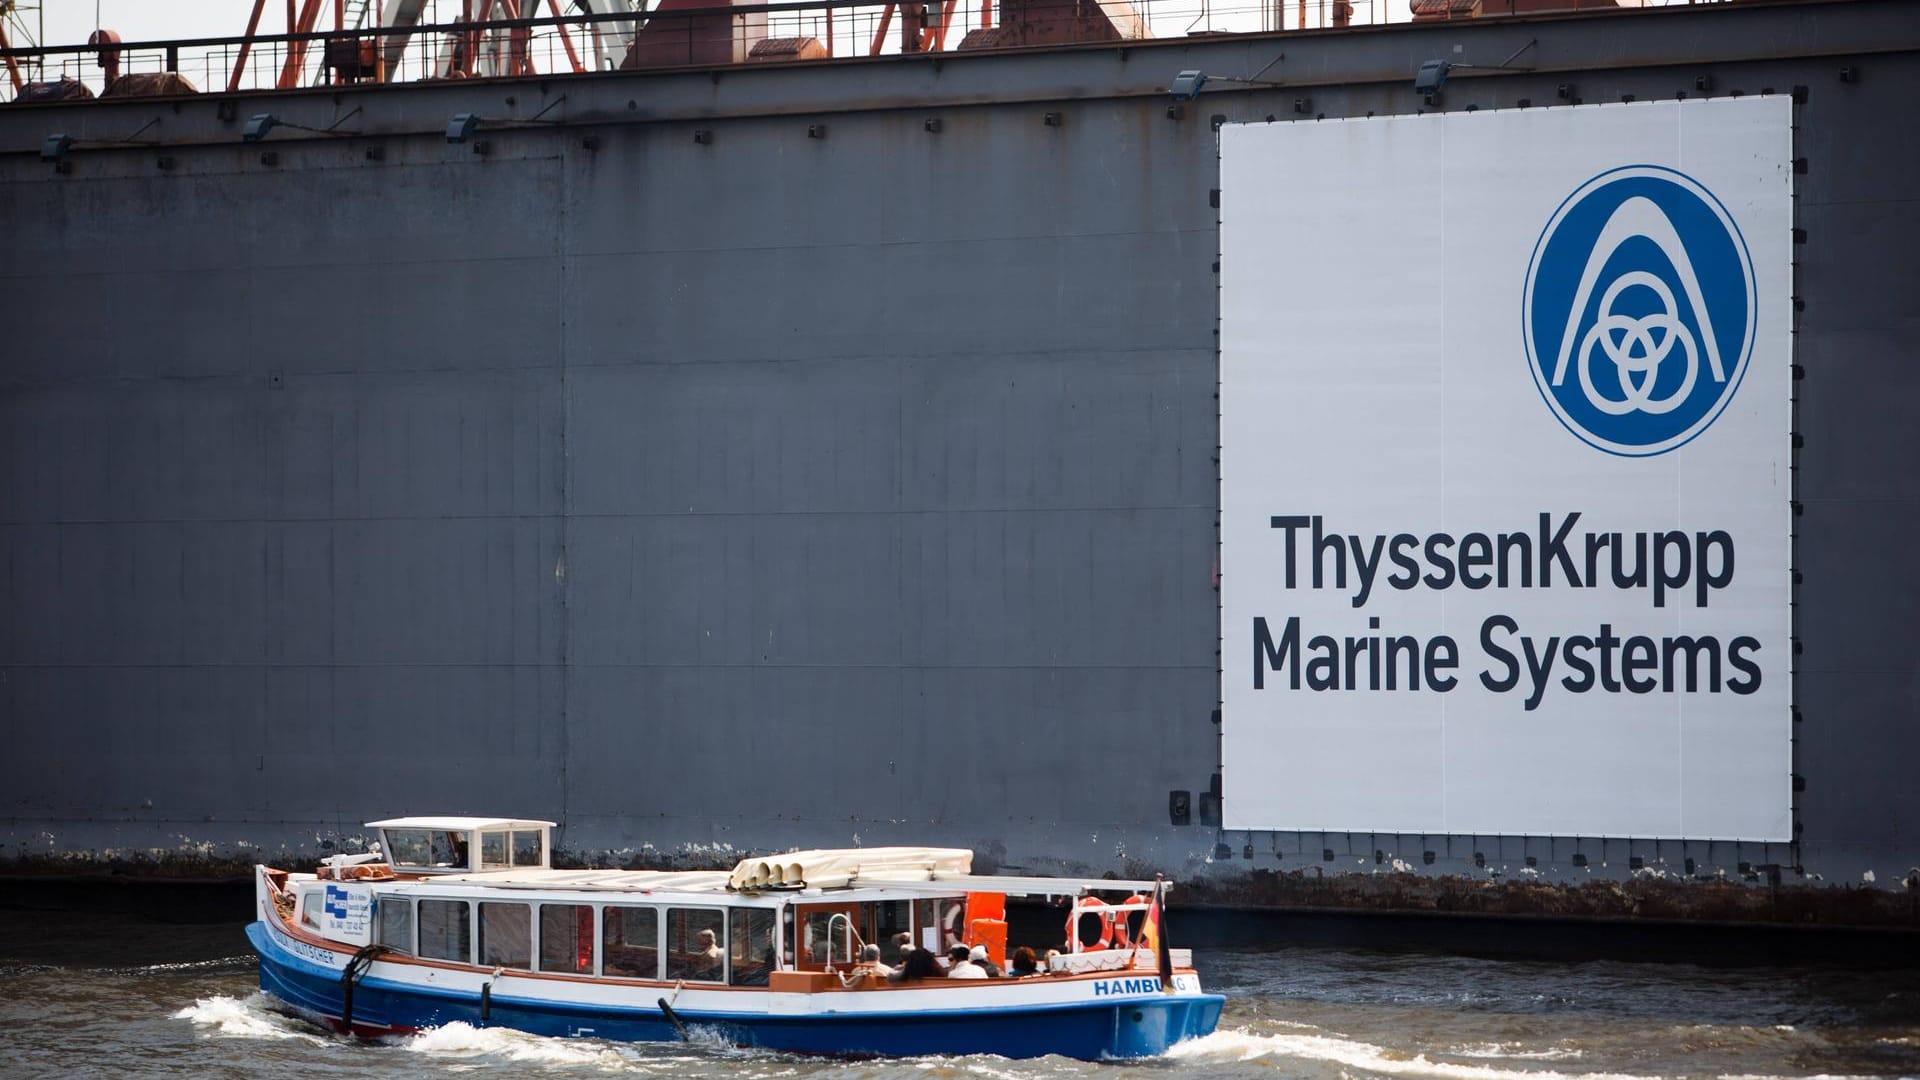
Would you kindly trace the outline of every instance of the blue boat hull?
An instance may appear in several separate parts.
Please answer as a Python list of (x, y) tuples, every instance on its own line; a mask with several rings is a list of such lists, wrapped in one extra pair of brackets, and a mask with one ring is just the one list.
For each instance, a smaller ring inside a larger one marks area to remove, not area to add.
[[(898, 1056), (992, 1054), (1015, 1059), (1055, 1055), (1090, 1060), (1155, 1056), (1179, 1041), (1212, 1033), (1225, 1000), (1219, 995), (1158, 996), (1120, 1001), (1032, 1007), (794, 1016), (674, 1010), (681, 1022), (731, 1043), (798, 1053), (858, 1056)], [(353, 1028), (363, 1033), (418, 1030), (455, 1022), (511, 1028), (539, 1035), (633, 1041), (672, 1041), (681, 1038), (677, 1029), (658, 1008), (587, 1008), (564, 1003), (491, 995), (484, 1020), (481, 1001), (475, 995), (434, 991), (368, 976), (356, 985), (353, 996)], [(247, 933), (261, 959), (260, 988), (299, 1011), (338, 1024), (345, 1007), (339, 973), (277, 948), (262, 925), (249, 925)]]

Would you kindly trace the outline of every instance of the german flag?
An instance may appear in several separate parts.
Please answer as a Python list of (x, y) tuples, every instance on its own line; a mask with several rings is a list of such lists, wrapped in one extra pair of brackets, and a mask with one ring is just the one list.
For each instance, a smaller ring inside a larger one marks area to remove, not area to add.
[(1154, 895), (1142, 927), (1136, 947), (1152, 949), (1157, 957), (1159, 974), (1163, 991), (1170, 994), (1174, 991), (1174, 984), (1170, 953), (1166, 937), (1164, 910), (1162, 900), (1163, 886), (1157, 877)]

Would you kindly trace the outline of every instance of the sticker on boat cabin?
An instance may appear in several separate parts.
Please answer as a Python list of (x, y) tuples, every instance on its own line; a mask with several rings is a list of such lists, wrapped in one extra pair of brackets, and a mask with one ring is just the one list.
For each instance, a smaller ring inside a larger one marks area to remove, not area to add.
[(321, 918), (321, 929), (324, 935), (331, 939), (363, 945), (371, 942), (373, 898), (371, 889), (365, 885), (337, 884), (328, 883), (325, 888)]

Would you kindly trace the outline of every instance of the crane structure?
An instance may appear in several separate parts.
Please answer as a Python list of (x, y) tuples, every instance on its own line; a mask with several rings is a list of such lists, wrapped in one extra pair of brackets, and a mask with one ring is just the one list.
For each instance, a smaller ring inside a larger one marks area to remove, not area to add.
[(32, 48), (44, 41), (44, 9), (40, 2), (24, 3), (19, 0), (0, 0), (0, 52), (5, 52), (5, 64), (13, 92), (17, 95), (23, 90), (28, 77), (11, 51), (17, 48)]
[[(883, 3), (821, 1), (818, 9), (787, 16), (794, 25), (777, 31), (816, 36), (774, 36), (767, 4), (754, 0), (626, 0), (284, 0), (284, 22), (271, 27), (270, 0), (255, 0), (225, 87), (229, 91), (268, 80), (275, 89), (351, 83), (553, 74), (880, 54), (892, 48), (903, 54), (1148, 37), (1145, 17), (1132, 0), (999, 0), (979, 0), (976, 12), (967, 0), (887, 0)], [(857, 34), (836, 43), (836, 25), (845, 23)], [(949, 32), (962, 25), (970, 28), (955, 42)]]
[[(593, 16), (635, 14), (642, 0), (458, 0), (458, 14), (447, 20), (450, 28), (440, 34), (431, 64), (411, 73), (412, 78), (502, 77), (538, 74), (530, 46), (535, 32), (526, 21), (546, 18), (573, 73), (590, 70), (565, 19), (574, 14), (590, 17), (583, 23), (594, 70), (614, 66), (603, 59), (628, 46), (638, 20), (597, 19)], [(441, 6), (432, 0), (287, 0), (274, 88), (291, 90), (312, 80), (327, 84), (392, 81), (403, 69), (416, 29), (426, 26)], [(269, 0), (255, 0), (227, 85), (229, 92), (240, 89), (261, 38)], [(308, 72), (317, 35), (323, 43), (318, 69)], [(330, 9), (331, 30), (321, 26)]]

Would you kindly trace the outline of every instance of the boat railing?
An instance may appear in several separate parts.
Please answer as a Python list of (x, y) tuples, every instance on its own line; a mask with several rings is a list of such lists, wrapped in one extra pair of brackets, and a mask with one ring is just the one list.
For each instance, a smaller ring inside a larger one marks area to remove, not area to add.
[(848, 954), (842, 962), (852, 963), (857, 958), (857, 950), (864, 944), (851, 918), (845, 912), (836, 912), (830, 916), (826, 929), (827, 944), (825, 960), (826, 966), (830, 970), (834, 962), (833, 955), (834, 929), (836, 922), (842, 923), (853, 942), (846, 950)]

